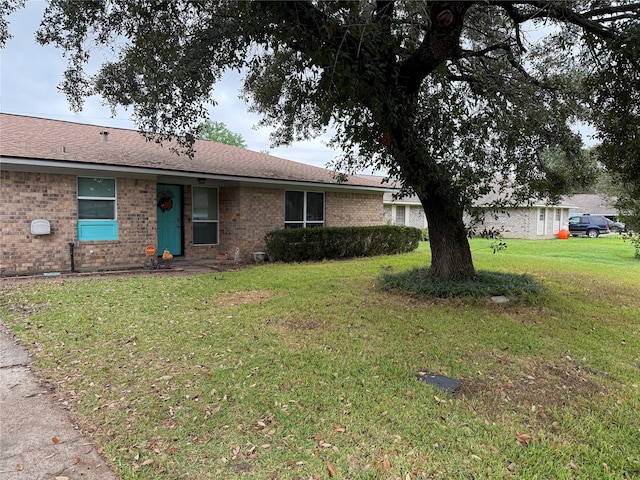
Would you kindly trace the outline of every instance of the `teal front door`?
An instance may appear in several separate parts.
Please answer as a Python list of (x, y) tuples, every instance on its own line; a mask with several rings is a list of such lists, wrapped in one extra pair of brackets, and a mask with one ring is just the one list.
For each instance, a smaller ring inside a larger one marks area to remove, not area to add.
[(160, 257), (167, 248), (172, 255), (182, 255), (183, 224), (182, 219), (182, 188), (178, 185), (171, 185), (157, 184), (157, 242), (158, 254)]

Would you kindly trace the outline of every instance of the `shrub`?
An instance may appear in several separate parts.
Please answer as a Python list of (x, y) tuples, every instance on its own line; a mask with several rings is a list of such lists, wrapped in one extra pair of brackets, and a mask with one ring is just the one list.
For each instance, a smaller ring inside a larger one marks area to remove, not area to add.
[(327, 259), (362, 257), (390, 254), (404, 253), (417, 249), (422, 233), (418, 228), (383, 225), (385, 226), (355, 227), (324, 227), (275, 230), (267, 233), (265, 237), (267, 254), (272, 261), (297, 262)]
[(625, 242), (628, 241), (634, 246), (635, 250), (635, 257), (640, 259), (640, 233), (629, 232), (622, 235), (624, 236), (622, 237)]

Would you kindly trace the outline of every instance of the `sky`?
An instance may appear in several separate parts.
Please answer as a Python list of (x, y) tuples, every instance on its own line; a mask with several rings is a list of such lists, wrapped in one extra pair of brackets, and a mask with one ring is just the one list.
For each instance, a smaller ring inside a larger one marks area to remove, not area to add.
[[(110, 108), (103, 105), (99, 97), (92, 97), (86, 100), (82, 113), (75, 113), (70, 109), (65, 95), (57, 88), (62, 79), (66, 63), (61, 51), (52, 46), (43, 47), (35, 41), (35, 34), (46, 6), (45, 0), (28, 0), (25, 8), (16, 12), (9, 17), (11, 38), (0, 52), (0, 112), (120, 128), (136, 129), (134, 123), (129, 119), (130, 113), (121, 108), (113, 118)], [(269, 138), (270, 128), (254, 129), (259, 120), (258, 116), (247, 111), (247, 105), (239, 98), (240, 75), (231, 73), (226, 75), (214, 90), (214, 96), (218, 104), (210, 109), (210, 119), (225, 123), (229, 130), (242, 136), (250, 150), (268, 152), (272, 155), (324, 168), (339, 153), (326, 147), (324, 142), (329, 138), (294, 143), (291, 147), (271, 148)]]
[[(61, 51), (51, 46), (42, 47), (35, 40), (35, 34), (46, 5), (45, 0), (28, 0), (26, 7), (9, 16), (10, 31), (13, 36), (0, 51), (0, 112), (77, 122), (111, 127), (135, 129), (135, 124), (129, 119), (131, 114), (121, 108), (113, 118), (110, 108), (103, 105), (99, 97), (87, 98), (82, 112), (76, 113), (71, 110), (64, 95), (57, 87), (62, 79), (66, 63)], [(269, 138), (270, 128), (255, 129), (260, 117), (247, 111), (247, 106), (239, 97), (240, 75), (229, 72), (215, 88), (213, 93), (218, 105), (209, 109), (211, 120), (222, 122), (233, 132), (241, 135), (250, 150), (266, 152), (276, 156), (324, 168), (339, 153), (325, 146), (328, 137), (295, 143), (288, 147), (271, 148)], [(588, 138), (592, 132), (585, 129), (583, 137), (587, 147), (594, 143)]]

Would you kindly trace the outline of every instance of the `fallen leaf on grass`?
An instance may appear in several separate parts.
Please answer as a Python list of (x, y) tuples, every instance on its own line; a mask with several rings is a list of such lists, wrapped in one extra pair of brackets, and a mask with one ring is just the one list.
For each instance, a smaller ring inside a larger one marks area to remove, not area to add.
[(516, 439), (517, 444), (522, 447), (528, 447), (530, 442), (532, 441), (532, 436), (525, 433), (518, 433)]
[(389, 470), (391, 469), (391, 465), (389, 460), (386, 457), (383, 461), (383, 467), (385, 470)]
[(336, 475), (336, 471), (333, 465), (329, 462), (327, 464), (327, 468), (329, 476), (330, 477), (335, 477)]
[(346, 432), (347, 429), (345, 427), (335, 426), (333, 428), (334, 433), (335, 432), (342, 433)]

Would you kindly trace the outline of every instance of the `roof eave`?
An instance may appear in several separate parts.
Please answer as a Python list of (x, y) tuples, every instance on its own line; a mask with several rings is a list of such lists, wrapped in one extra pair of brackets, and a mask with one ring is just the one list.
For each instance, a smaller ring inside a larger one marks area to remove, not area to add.
[(268, 178), (184, 171), (178, 170), (128, 166), (121, 166), (93, 163), (51, 160), (5, 156), (0, 156), (0, 163), (3, 170), (24, 171), (30, 171), (42, 173), (70, 173), (83, 175), (100, 173), (105, 174), (116, 174), (127, 177), (155, 178), (160, 177), (176, 177), (197, 182), (197, 179), (204, 179), (213, 181), (270, 186), (282, 185), (315, 188), (328, 188), (342, 190), (352, 190), (384, 193), (390, 189), (380, 186), (372, 186), (343, 183), (334, 183), (319, 181), (278, 178)]

